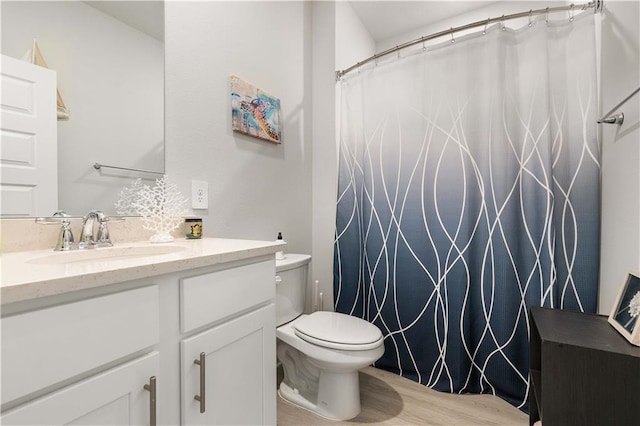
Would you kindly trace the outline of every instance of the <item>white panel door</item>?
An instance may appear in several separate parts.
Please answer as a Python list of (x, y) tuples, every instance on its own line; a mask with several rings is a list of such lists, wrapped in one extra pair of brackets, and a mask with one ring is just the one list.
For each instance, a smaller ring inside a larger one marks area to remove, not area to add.
[(0, 214), (7, 216), (51, 216), (57, 209), (57, 134), (56, 77), (55, 71), (2, 55), (0, 70), (1, 77), (0, 106), (1, 115), (0, 142)]
[[(276, 401), (275, 308), (273, 304), (250, 313), (182, 341), (181, 346), (182, 414), (182, 425), (263, 425), (276, 423)], [(201, 366), (194, 364), (194, 360), (200, 360), (200, 353), (205, 353), (205, 375), (203, 384), (205, 390), (204, 407), (193, 397), (201, 395)]]
[[(156, 408), (156, 403), (152, 404), (150, 392), (143, 387), (150, 383), (150, 377), (158, 375), (159, 357), (157, 351), (150, 354), (97, 375), (28, 403), (2, 414), (1, 422), (5, 425), (149, 425), (152, 414), (152, 410)], [(161, 386), (159, 378), (156, 386)]]

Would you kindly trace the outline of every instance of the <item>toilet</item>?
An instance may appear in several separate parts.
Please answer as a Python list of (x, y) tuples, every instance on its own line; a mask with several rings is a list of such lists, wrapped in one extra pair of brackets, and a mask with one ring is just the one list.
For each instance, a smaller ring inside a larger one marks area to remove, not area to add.
[(312, 257), (301, 254), (287, 254), (284, 260), (276, 259), (277, 357), (284, 369), (284, 377), (279, 388), (279, 395), (289, 402), (332, 420), (348, 420), (358, 415), (360, 411), (359, 376), (358, 371), (380, 358), (384, 352), (384, 343), (382, 333), (376, 326), (362, 319), (336, 312), (318, 311), (307, 315), (303, 315), (308, 266)]

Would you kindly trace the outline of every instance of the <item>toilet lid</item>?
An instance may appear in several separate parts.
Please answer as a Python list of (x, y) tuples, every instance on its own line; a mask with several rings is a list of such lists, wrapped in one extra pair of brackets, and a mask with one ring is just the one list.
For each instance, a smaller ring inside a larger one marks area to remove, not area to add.
[(323, 311), (317, 311), (303, 318), (294, 325), (295, 333), (297, 336), (306, 341), (324, 347), (343, 350), (367, 350), (372, 349), (378, 346), (382, 343), (382, 333), (376, 326), (362, 319), (348, 315), (339, 313)]

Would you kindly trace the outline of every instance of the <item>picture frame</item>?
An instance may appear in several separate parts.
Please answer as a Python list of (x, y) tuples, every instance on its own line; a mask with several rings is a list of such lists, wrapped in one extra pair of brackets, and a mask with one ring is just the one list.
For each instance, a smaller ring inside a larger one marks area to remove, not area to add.
[(280, 144), (282, 140), (281, 108), (280, 99), (249, 83), (232, 74), (230, 77), (232, 130), (250, 136), (276, 144)]
[(629, 273), (625, 282), (620, 291), (610, 315), (608, 321), (620, 334), (632, 344), (636, 346), (640, 346), (640, 274), (636, 273)]

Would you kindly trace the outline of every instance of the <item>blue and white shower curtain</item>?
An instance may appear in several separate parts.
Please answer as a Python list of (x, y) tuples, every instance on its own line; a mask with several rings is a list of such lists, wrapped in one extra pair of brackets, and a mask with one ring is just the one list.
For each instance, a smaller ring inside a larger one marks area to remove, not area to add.
[(586, 13), (571, 22), (545, 23), (544, 17), (519, 30), (503, 29), (498, 25), (480, 33), (351, 74), (341, 81), (339, 180), (334, 265), (335, 310), (364, 318), (378, 326), (385, 336), (385, 354), (375, 365), (441, 391), (495, 394), (526, 411), (528, 394), (528, 306), (543, 306), (591, 312), (596, 311), (599, 256), (600, 150), (596, 132), (596, 68), (594, 16)]

